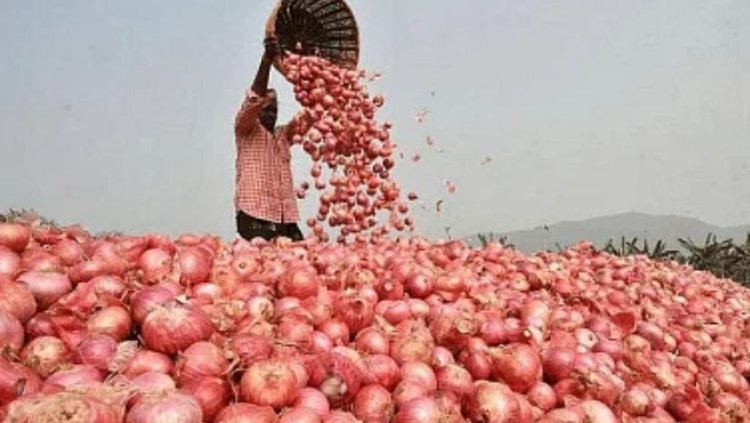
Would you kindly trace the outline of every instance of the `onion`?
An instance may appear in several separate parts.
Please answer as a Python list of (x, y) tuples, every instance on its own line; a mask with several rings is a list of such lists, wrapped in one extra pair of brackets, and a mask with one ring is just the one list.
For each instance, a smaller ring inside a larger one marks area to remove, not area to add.
[(84, 422), (117, 423), (122, 422), (125, 409), (125, 397), (119, 393), (106, 390), (108, 388), (96, 387), (82, 392), (62, 392), (51, 395), (35, 395), (24, 397), (19, 401), (12, 403), (9, 407), (7, 421), (14, 422), (29, 422), (42, 423), (65, 422)]
[(320, 416), (312, 410), (302, 407), (295, 407), (285, 411), (277, 422), (282, 423), (319, 423), (323, 421)]
[(395, 405), (390, 392), (380, 385), (369, 385), (362, 388), (355, 397), (353, 405), (353, 414), (358, 418), (366, 422), (377, 423), (389, 423), (395, 412)]
[(37, 309), (36, 300), (27, 286), (21, 283), (9, 281), (4, 281), (0, 276), (0, 311), (8, 313), (14, 316), (23, 324), (29, 321), (36, 313)]
[(21, 274), (16, 280), (26, 285), (31, 293), (33, 295), (40, 310), (45, 310), (64, 295), (72, 290), (71, 281), (64, 274), (53, 272), (38, 272), (32, 271)]
[(467, 405), (468, 417), (473, 421), (502, 422), (510, 423), (515, 421), (520, 411), (519, 403), (515, 394), (506, 386), (501, 384), (481, 381), (475, 384), (475, 394), (469, 397), (469, 401)]
[(462, 398), (470, 395), (473, 391), (473, 382), (471, 374), (465, 369), (457, 365), (448, 365), (437, 370), (436, 375), (438, 387), (441, 391), (451, 392)]
[(254, 362), (268, 359), (272, 353), (271, 347), (268, 341), (264, 337), (250, 334), (236, 335), (232, 340), (232, 347), (234, 351), (240, 359), (243, 365), (248, 366)]
[(244, 403), (236, 403), (230, 405), (222, 410), (215, 418), (214, 423), (277, 423), (277, 418), (276, 414), (272, 408), (267, 406), (260, 406)]
[(401, 381), (396, 387), (393, 392), (393, 397), (396, 404), (399, 409), (412, 400), (428, 396), (431, 394), (430, 390), (420, 383), (412, 381)]
[(326, 397), (324, 394), (317, 390), (312, 388), (304, 388), (299, 391), (297, 398), (294, 403), (294, 407), (303, 407), (311, 410), (321, 417), (330, 414), (330, 406)]
[(103, 380), (102, 375), (96, 367), (88, 365), (75, 365), (67, 369), (58, 371), (52, 374), (45, 380), (44, 387), (45, 392), (54, 392), (75, 387), (78, 388), (83, 388), (95, 386)]
[(136, 376), (143, 373), (152, 372), (170, 374), (173, 370), (174, 364), (169, 357), (163, 354), (153, 351), (142, 349), (135, 353), (132, 359), (128, 362), (123, 371), (123, 374), (129, 377)]
[(180, 386), (186, 385), (207, 377), (219, 377), (225, 375), (229, 370), (229, 362), (225, 356), (224, 351), (214, 344), (207, 342), (196, 342), (181, 353), (176, 363), (175, 370), (176, 380)]
[(288, 269), (280, 279), (278, 285), (278, 289), (281, 294), (286, 297), (295, 297), (303, 300), (309, 297), (317, 295), (319, 287), (319, 283), (317, 279), (315, 270), (308, 267), (300, 266)]
[(178, 252), (176, 258), (177, 266), (180, 271), (180, 282), (184, 285), (188, 286), (207, 281), (210, 274), (213, 260), (210, 253), (206, 250), (200, 247), (186, 247)]
[(350, 333), (349, 328), (343, 321), (336, 319), (328, 320), (318, 327), (319, 331), (325, 334), (337, 345), (345, 344), (349, 342), (350, 337)]
[(399, 410), (393, 421), (395, 423), (431, 423), (441, 421), (442, 415), (440, 408), (437, 402), (434, 398), (426, 397), (419, 397), (410, 401), (399, 407)]
[(443, 367), (451, 364), (455, 364), (455, 360), (452, 353), (447, 349), (443, 347), (436, 347), (433, 352), (433, 356), (432, 365), (437, 368)]
[(148, 314), (141, 327), (141, 332), (145, 345), (150, 349), (167, 354), (174, 354), (185, 349), (196, 342), (206, 340), (213, 334), (213, 328), (211, 322), (199, 309), (174, 303), (157, 308)]
[(532, 405), (546, 412), (551, 410), (557, 405), (557, 398), (554, 389), (549, 385), (543, 382), (539, 382), (532, 386), (527, 393), (527, 397), (531, 404)]
[(323, 419), (324, 423), (361, 423), (361, 421), (357, 419), (354, 415), (348, 412), (340, 411), (334, 411)]
[(405, 288), (410, 297), (422, 299), (426, 298), (432, 294), (434, 290), (434, 280), (426, 275), (421, 273), (415, 273), (408, 277), (405, 283)]
[(520, 393), (524, 393), (540, 380), (542, 375), (542, 364), (536, 351), (528, 345), (518, 343), (514, 343), (502, 348), (495, 356), (493, 371), (496, 376), (501, 379), (516, 392)]
[(543, 352), (543, 369), (545, 377), (554, 382), (567, 378), (575, 365), (577, 355), (576, 350), (553, 347)]
[(14, 353), (18, 353), (24, 345), (24, 328), (15, 316), (0, 309), (0, 352), (5, 348)]
[(6, 279), (13, 279), (20, 273), (21, 269), (21, 260), (18, 254), (3, 247), (0, 247), (0, 280)]
[(117, 351), (118, 343), (111, 336), (95, 334), (83, 340), (76, 348), (75, 351), (76, 362), (83, 364), (91, 365), (102, 371), (107, 371)]
[(296, 399), (297, 392), (297, 381), (294, 374), (291, 369), (282, 362), (274, 360), (264, 360), (253, 363), (244, 373), (240, 384), (240, 395), (243, 400), (258, 405), (267, 405), (279, 409), (289, 405)]
[(177, 295), (164, 286), (155, 286), (146, 288), (133, 294), (131, 298), (131, 309), (134, 321), (138, 324), (142, 324), (148, 314), (159, 306), (168, 304), (175, 299)]
[(350, 402), (355, 396), (361, 387), (362, 381), (362, 372), (350, 358), (336, 352), (332, 352), (319, 357), (316, 361), (320, 366), (321, 372), (313, 371), (309, 371), (310, 375), (310, 386), (318, 388), (328, 399), (332, 407), (339, 407)]
[(71, 356), (70, 351), (63, 341), (56, 337), (42, 336), (34, 339), (25, 345), (20, 355), (21, 359), (26, 366), (34, 371), (43, 378), (47, 377), (69, 363)]
[(369, 374), (371, 374), (377, 383), (381, 385), (390, 391), (392, 391), (400, 381), (400, 369), (397, 363), (389, 356), (382, 354), (377, 354), (364, 358), (365, 365)]
[(205, 421), (212, 421), (217, 414), (230, 403), (233, 395), (231, 387), (227, 381), (216, 377), (206, 377), (191, 382), (182, 386), (181, 390), (189, 394), (198, 401), (201, 407)]
[(64, 272), (64, 264), (60, 258), (48, 253), (42, 249), (28, 249), (21, 254), (21, 271), (52, 272), (56, 272), (60, 273)]
[(84, 260), (84, 250), (78, 242), (68, 239), (64, 239), (53, 246), (52, 251), (53, 254), (61, 259), (65, 266), (72, 266), (77, 264)]
[(0, 222), (0, 246), (4, 246), (15, 252), (22, 252), (28, 245), (31, 239), (31, 231), (28, 226), (14, 223), (6, 223)]
[(151, 395), (175, 391), (176, 387), (174, 380), (165, 374), (156, 372), (146, 372), (140, 374), (129, 381), (130, 388), (134, 389), (136, 394), (134, 402), (142, 396), (145, 395)]
[(6, 404), (21, 396), (34, 394), (41, 389), (41, 381), (38, 375), (28, 368), (20, 364), (9, 362), (0, 355), (0, 404)]
[(402, 365), (400, 370), (401, 376), (401, 380), (406, 381), (411, 381), (419, 384), (425, 387), (429, 393), (438, 389), (438, 382), (436, 376), (431, 367), (424, 363), (420, 362), (407, 362)]
[(358, 333), (355, 338), (355, 342), (357, 350), (362, 353), (373, 354), (388, 354), (390, 347), (390, 343), (388, 339), (380, 330), (370, 327)]
[(409, 320), (398, 325), (396, 334), (391, 344), (391, 356), (400, 364), (410, 361), (421, 361), (426, 363), (430, 362), (435, 345), (434, 341), (430, 333), (424, 325), (422, 320), (415, 321)]
[(87, 326), (90, 333), (107, 335), (119, 342), (125, 339), (130, 333), (132, 326), (132, 321), (130, 315), (126, 309), (120, 306), (110, 306), (102, 309), (91, 316), (87, 322)]
[(333, 342), (324, 332), (314, 331), (311, 336), (312, 348), (313, 352), (318, 353), (323, 353), (331, 351), (334, 346)]
[(140, 397), (128, 412), (125, 421), (127, 423), (149, 423), (167, 421), (171, 421), (183, 423), (203, 423), (203, 418), (200, 405), (196, 399), (189, 395), (177, 392), (168, 393), (147, 395)]
[(145, 283), (150, 284), (158, 283), (170, 274), (172, 270), (172, 257), (170, 253), (160, 248), (152, 248), (142, 253), (138, 261), (138, 266), (142, 274), (142, 279)]
[(223, 292), (222, 288), (218, 285), (213, 283), (201, 283), (192, 287), (191, 292), (191, 296), (197, 301), (204, 304), (212, 304), (219, 300), (223, 296)]
[(614, 414), (611, 409), (604, 404), (600, 402), (592, 400), (586, 400), (576, 405), (576, 408), (580, 409), (584, 417), (584, 421), (599, 423), (617, 423), (619, 421)]
[(343, 293), (334, 304), (334, 315), (344, 323), (352, 333), (357, 333), (366, 327), (372, 324), (374, 317), (374, 305), (355, 293)]

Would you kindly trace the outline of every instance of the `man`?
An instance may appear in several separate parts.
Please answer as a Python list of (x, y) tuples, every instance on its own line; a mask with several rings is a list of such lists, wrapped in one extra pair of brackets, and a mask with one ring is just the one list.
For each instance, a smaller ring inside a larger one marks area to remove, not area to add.
[(272, 63), (280, 53), (278, 42), (268, 38), (265, 42), (265, 50), (252, 86), (246, 93), (246, 97), (235, 119), (236, 166), (235, 204), (237, 230), (240, 236), (247, 240), (259, 237), (269, 240), (279, 237), (286, 237), (296, 241), (302, 240), (303, 236), (297, 223), (299, 216), (294, 189), (291, 167), (291, 153), (292, 137), (295, 132), (304, 133), (309, 126), (311, 120), (302, 114), (296, 117), (287, 125), (276, 127), (278, 104), (275, 91), (267, 89)]

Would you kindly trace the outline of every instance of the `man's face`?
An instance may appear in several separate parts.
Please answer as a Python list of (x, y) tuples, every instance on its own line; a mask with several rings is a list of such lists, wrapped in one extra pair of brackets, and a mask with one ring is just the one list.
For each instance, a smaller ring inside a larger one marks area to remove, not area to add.
[(278, 111), (278, 103), (275, 91), (270, 91), (269, 94), (271, 100), (270, 100), (268, 105), (262, 109), (260, 116), (260, 122), (269, 132), (273, 132), (276, 124)]

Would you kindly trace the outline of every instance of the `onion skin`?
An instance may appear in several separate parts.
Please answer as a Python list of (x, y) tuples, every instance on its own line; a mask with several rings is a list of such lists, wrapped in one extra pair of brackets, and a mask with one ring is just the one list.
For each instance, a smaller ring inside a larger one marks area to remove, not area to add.
[(542, 375), (542, 364), (536, 351), (528, 345), (516, 343), (503, 348), (495, 355), (494, 372), (498, 379), (503, 381), (510, 386), (512, 390), (518, 393), (524, 393), (540, 380)]
[(131, 331), (132, 327), (132, 320), (129, 312), (123, 306), (111, 306), (102, 309), (91, 316), (87, 323), (88, 330), (92, 334), (100, 334), (107, 335), (119, 342), (127, 338)]
[(69, 368), (55, 372), (46, 379), (44, 385), (44, 392), (55, 392), (66, 389), (73, 388), (84, 388), (98, 385), (103, 380), (102, 373), (95, 367), (88, 365), (75, 365)]
[(315, 412), (322, 417), (328, 415), (330, 412), (330, 406), (327, 397), (322, 393), (316, 389), (312, 388), (304, 388), (299, 391), (297, 398), (294, 403), (294, 407), (302, 407), (307, 408)]
[(207, 377), (219, 377), (225, 375), (229, 370), (229, 362), (226, 358), (224, 352), (217, 346), (208, 342), (196, 342), (181, 353), (176, 363), (175, 372), (175, 376), (177, 381), (180, 386), (190, 384)]
[(143, 349), (136, 352), (133, 358), (128, 362), (123, 371), (124, 376), (133, 377), (146, 372), (155, 372), (167, 374), (171, 374), (174, 367), (173, 361), (167, 356), (158, 352)]
[(37, 374), (30, 369), (18, 363), (12, 363), (0, 356), (0, 404), (6, 404), (14, 400), (20, 396), (30, 395), (39, 392), (42, 386), (41, 380)]
[(0, 246), (6, 247), (12, 251), (19, 253), (26, 249), (31, 239), (31, 231), (28, 226), (21, 224), (0, 222)]
[(295, 407), (283, 412), (278, 422), (281, 423), (318, 423), (323, 422), (321, 418), (318, 414), (311, 410), (303, 407)]

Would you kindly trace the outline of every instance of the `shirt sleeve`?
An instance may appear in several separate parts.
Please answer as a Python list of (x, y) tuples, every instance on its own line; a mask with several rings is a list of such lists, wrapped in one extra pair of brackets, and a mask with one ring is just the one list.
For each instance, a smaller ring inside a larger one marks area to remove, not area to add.
[(260, 113), (267, 103), (268, 99), (269, 98), (256, 94), (252, 89), (248, 89), (244, 100), (235, 120), (235, 131), (236, 135), (245, 135), (256, 129), (259, 124)]

